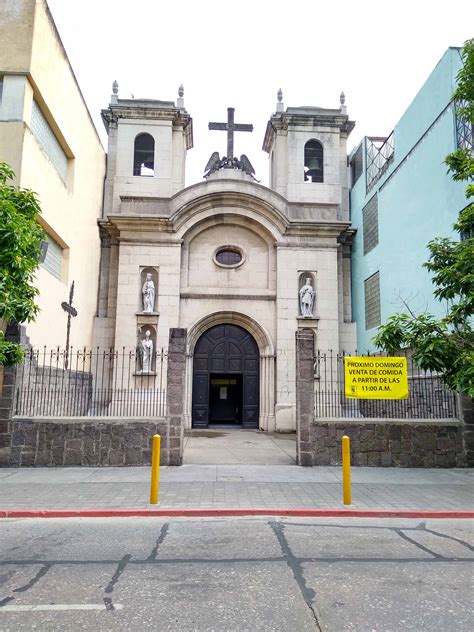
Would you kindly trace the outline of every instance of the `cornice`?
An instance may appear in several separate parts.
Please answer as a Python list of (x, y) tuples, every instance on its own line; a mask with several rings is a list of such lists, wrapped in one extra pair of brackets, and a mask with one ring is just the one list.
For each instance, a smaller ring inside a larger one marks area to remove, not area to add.
[(308, 127), (313, 128), (322, 127), (338, 129), (342, 133), (349, 135), (355, 126), (355, 122), (349, 120), (348, 116), (335, 109), (309, 108), (290, 108), (284, 112), (272, 115), (267, 124), (262, 149), (268, 153), (270, 153), (274, 140), (274, 137), (278, 131), (287, 131), (290, 127), (294, 128), (299, 127)]

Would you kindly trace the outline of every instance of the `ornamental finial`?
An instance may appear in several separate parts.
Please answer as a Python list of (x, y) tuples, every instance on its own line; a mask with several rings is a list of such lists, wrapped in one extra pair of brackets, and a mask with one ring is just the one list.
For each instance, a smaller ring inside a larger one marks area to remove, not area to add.
[(181, 84), (178, 89), (178, 96), (181, 98), (183, 98), (184, 94), (184, 88), (183, 84)]
[(340, 95), (340, 104), (343, 105), (345, 104), (345, 95), (343, 91), (342, 91)]
[(279, 88), (277, 92), (277, 96), (276, 113), (280, 113), (284, 111), (284, 105), (282, 101), (283, 97), (283, 93), (281, 88)]
[(117, 95), (118, 93), (119, 84), (118, 83), (116, 80), (114, 80), (112, 86), (112, 88), (113, 94)]

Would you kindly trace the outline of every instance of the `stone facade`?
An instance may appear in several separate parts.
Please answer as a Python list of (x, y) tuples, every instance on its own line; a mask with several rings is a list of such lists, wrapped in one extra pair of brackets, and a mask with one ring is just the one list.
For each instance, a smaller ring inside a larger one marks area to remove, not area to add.
[(377, 419), (365, 420), (345, 419), (315, 420), (311, 426), (311, 441), (313, 460), (313, 465), (341, 465), (341, 438), (345, 435), (349, 436), (351, 443), (351, 463), (356, 466), (440, 467), (464, 467), (468, 464), (465, 449), (465, 427), (462, 421), (454, 420), (434, 420), (416, 421)]
[[(192, 123), (181, 96), (177, 105), (169, 101), (122, 100), (115, 93), (108, 108), (102, 112), (109, 135), (109, 154), (102, 221), (102, 263), (94, 345), (102, 347), (133, 347), (139, 330), (143, 333), (140, 300), (141, 271), (145, 268), (156, 270), (156, 302), (152, 325), (156, 331), (156, 347), (166, 346), (170, 329), (187, 329), (183, 414), (185, 427), (192, 427), (194, 348), (201, 334), (216, 324), (237, 324), (253, 336), (259, 351), (259, 428), (266, 431), (295, 431), (296, 423), (295, 331), (300, 328), (310, 328), (320, 349), (354, 348), (354, 327), (351, 321), (350, 274), (350, 227), (347, 184), (346, 142), (353, 125), (342, 106), (338, 109), (304, 108), (277, 109), (265, 134), (264, 149), (269, 153), (271, 169), (270, 189), (261, 185), (239, 169), (223, 168), (209, 175), (204, 182), (184, 188), (184, 158), (192, 143)], [(153, 175), (133, 175), (134, 142), (142, 133), (154, 138), (155, 159)], [(324, 147), (324, 183), (304, 182), (305, 143), (314, 138)], [(300, 317), (299, 300), (300, 278), (306, 274), (313, 279), (315, 294), (313, 313), (309, 318)], [(218, 249), (227, 245), (243, 254), (239, 265), (220, 265), (215, 256)]]

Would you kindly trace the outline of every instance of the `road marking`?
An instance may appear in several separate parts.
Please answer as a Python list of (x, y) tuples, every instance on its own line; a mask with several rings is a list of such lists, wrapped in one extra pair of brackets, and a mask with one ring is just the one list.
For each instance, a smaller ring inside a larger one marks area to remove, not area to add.
[[(106, 610), (108, 609), (105, 604), (42, 604), (40, 605), (10, 605), (0, 606), (0, 612), (23, 612), (46, 611), (65, 611), (72, 610), (70, 611), (85, 610)], [(114, 603), (113, 606), (115, 610), (121, 610), (124, 605)]]

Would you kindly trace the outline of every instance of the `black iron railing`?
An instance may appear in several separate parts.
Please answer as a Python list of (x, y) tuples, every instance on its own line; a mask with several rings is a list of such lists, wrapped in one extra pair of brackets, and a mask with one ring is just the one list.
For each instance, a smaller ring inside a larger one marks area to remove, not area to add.
[(457, 413), (456, 404), (456, 394), (448, 388), (435, 373), (420, 370), (411, 356), (402, 353), (398, 355), (406, 355), (407, 359), (409, 394), (408, 399), (400, 400), (353, 399), (345, 397), (344, 372), (344, 357), (351, 355), (371, 355), (353, 353), (353, 354), (317, 351), (314, 358), (315, 410), (315, 418), (330, 417), (346, 417), (408, 419), (424, 419), (455, 418)]
[(162, 416), (166, 414), (166, 384), (167, 350), (161, 349), (149, 355), (144, 364), (142, 350), (88, 349), (75, 350), (71, 348), (67, 351), (59, 349), (28, 350), (22, 364), (18, 367), (16, 385), (15, 414), (26, 416)]

